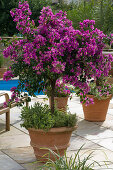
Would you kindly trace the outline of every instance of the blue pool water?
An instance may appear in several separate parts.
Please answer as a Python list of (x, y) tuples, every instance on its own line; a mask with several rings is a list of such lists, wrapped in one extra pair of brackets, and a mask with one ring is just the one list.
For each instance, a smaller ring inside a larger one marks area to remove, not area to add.
[[(13, 87), (17, 87), (18, 83), (18, 82), (17, 78), (16, 80), (10, 80), (6, 82), (7, 81), (1, 80), (0, 81), (0, 90), (6, 91), (4, 90), (9, 91), (11, 91), (9, 90)], [(41, 93), (36, 93), (36, 95), (43, 95), (43, 92), (39, 92)]]

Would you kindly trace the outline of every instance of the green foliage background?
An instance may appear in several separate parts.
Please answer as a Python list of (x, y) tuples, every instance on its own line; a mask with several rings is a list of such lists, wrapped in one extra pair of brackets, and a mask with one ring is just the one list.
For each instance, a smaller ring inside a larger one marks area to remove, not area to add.
[[(112, 32), (113, 32), (113, 1), (111, 0), (80, 0), (76, 1), (79, 2), (74, 4), (75, 3), (67, 4), (63, 3), (63, 0), (59, 0), (59, 3), (54, 5), (52, 5), (52, 0), (28, 0), (29, 5), (32, 12), (31, 19), (34, 19), (37, 26), (38, 26), (38, 19), (40, 15), (40, 12), (44, 5), (45, 6), (51, 6), (51, 7), (55, 13), (56, 12), (60, 10), (66, 11), (67, 13), (67, 19), (68, 17), (71, 21), (72, 20), (74, 28), (77, 29), (78, 27), (79, 22), (84, 20), (85, 19), (93, 19), (96, 21), (96, 25), (95, 26), (100, 29), (104, 31), (103, 32), (108, 34)], [(12, 8), (16, 8), (18, 5), (19, 0), (0, 0), (0, 36), (7, 35), (11, 36), (18, 33), (18, 30), (16, 30), (16, 27), (14, 22), (13, 21), (11, 16), (10, 15), (10, 11)]]
[[(6, 35), (11, 36), (15, 34), (18, 34), (18, 30), (16, 28), (16, 24), (14, 23), (12, 18), (10, 14), (10, 10), (14, 8), (17, 8), (18, 6), (18, 4), (19, 0), (0, 0), (0, 36), (2, 36)], [(27, 0), (29, 4), (30, 8), (32, 12), (31, 20), (32, 19), (34, 19), (36, 23), (37, 26), (38, 24), (38, 20), (40, 13), (40, 12), (44, 5), (45, 6), (51, 5), (51, 0)]]
[(64, 4), (62, 0), (59, 0), (59, 4), (57, 4), (53, 7), (52, 8), (57, 11), (62, 10), (67, 12), (67, 18), (71, 20), (75, 29), (79, 28), (78, 27), (79, 22), (81, 22), (86, 19), (91, 19), (95, 20), (95, 27), (96, 27), (101, 30), (106, 34), (113, 32), (113, 1), (111, 0), (77, 0), (77, 3), (71, 3), (68, 5)]
[(74, 28), (77, 28), (79, 22), (84, 20), (85, 19), (91, 19), (95, 20), (96, 25), (94, 26), (101, 30), (106, 34), (113, 32), (113, 1), (111, 0), (93, 0), (85, 1), (87, 0), (82, 0), (80, 4), (79, 5), (75, 5), (72, 10), (68, 10), (67, 13), (68, 18), (71, 20), (72, 20)]
[(0, 35), (9, 35), (11, 36), (15, 33), (17, 33), (16, 26), (12, 19), (11, 15), (10, 14), (10, 10), (13, 8), (17, 7), (18, 3), (18, 0), (17, 1), (13, 0), (0, 0)]

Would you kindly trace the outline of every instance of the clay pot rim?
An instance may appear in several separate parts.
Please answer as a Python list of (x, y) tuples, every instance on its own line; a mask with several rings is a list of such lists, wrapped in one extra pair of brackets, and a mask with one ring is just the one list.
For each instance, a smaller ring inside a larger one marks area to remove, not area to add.
[(26, 130), (30, 131), (28, 130), (33, 131), (42, 132), (46, 133), (50, 132), (51, 133), (58, 133), (56, 132), (61, 133), (59, 132), (63, 133), (61, 132), (75, 131), (73, 130), (77, 129), (77, 126), (73, 126), (75, 127), (64, 127), (52, 128), (47, 131), (42, 130), (42, 129), (29, 128)]

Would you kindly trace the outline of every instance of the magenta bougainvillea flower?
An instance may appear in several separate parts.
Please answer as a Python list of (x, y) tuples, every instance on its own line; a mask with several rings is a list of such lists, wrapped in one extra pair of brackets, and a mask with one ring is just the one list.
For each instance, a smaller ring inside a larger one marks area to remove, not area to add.
[(113, 57), (110, 55), (103, 56), (102, 51), (104, 47), (103, 38), (106, 37), (103, 32), (94, 27), (95, 21), (87, 19), (80, 23), (80, 30), (75, 30), (72, 25), (72, 22), (66, 18), (66, 12), (60, 11), (54, 15), (50, 7), (43, 7), (38, 23), (40, 24), (36, 28), (34, 21), (30, 19), (31, 12), (28, 5), (27, 0), (23, 2), (19, 2), (18, 8), (15, 9), (10, 12), (14, 22), (16, 22), (16, 27), (24, 37), (20, 40), (14, 40), (11, 45), (5, 49), (3, 53), (5, 58), (10, 57), (12, 61), (12, 65), (10, 69), (4, 76), (4, 80), (8, 80), (15, 76), (19, 76), (20, 83), (18, 88), (27, 90), (31, 96), (37, 91), (43, 90), (44, 87), (51, 85), (53, 93), (56, 82), (56, 80), (62, 77), (63, 81), (81, 89), (83, 96), (89, 91), (89, 79), (96, 79), (102, 76), (108, 76), (108, 73), (111, 68), (111, 61), (113, 61)]
[[(54, 96), (57, 97), (70, 97), (70, 100), (72, 98), (72, 94), (71, 94), (73, 90), (73, 88), (68, 85), (65, 84), (62, 80), (58, 79), (57, 80), (55, 85), (55, 89)], [(47, 94), (48, 97), (52, 96), (51, 95), (51, 87), (49, 86), (48, 85), (47, 89), (44, 89), (44, 93)]]

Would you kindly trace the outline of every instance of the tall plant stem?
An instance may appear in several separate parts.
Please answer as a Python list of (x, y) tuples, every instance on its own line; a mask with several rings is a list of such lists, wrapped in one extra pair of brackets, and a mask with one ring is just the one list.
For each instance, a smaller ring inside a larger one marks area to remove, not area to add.
[(55, 88), (56, 80), (51, 80), (51, 113), (54, 114), (54, 96)]

